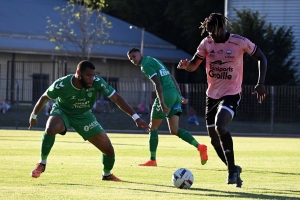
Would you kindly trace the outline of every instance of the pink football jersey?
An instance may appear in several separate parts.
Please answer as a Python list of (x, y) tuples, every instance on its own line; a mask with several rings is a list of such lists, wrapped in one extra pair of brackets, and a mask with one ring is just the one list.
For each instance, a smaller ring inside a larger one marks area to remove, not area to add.
[(209, 36), (203, 39), (197, 49), (195, 56), (201, 59), (206, 58), (206, 69), (208, 84), (208, 88), (206, 92), (209, 98), (218, 99), (224, 96), (237, 94), (241, 92), (241, 88), (243, 76), (243, 55), (245, 52), (252, 56), (256, 52), (257, 46), (248, 39), (244, 37), (234, 34), (230, 34), (230, 36), (225, 43), (214, 43), (213, 39)]

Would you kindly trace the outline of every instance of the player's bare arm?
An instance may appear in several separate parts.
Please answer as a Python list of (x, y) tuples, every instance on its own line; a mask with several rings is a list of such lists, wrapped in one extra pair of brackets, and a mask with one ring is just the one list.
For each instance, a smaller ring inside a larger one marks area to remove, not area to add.
[(194, 71), (199, 67), (203, 60), (198, 57), (196, 55), (190, 60), (186, 59), (184, 60), (180, 60), (180, 61), (177, 67), (179, 69), (183, 69), (189, 72), (193, 72)]
[(182, 95), (181, 90), (175, 78), (173, 78), (175, 77), (171, 75), (171, 77), (175, 85), (177, 90), (179, 93), (181, 97), (181, 100), (182, 104), (187, 104), (188, 103), (188, 99), (184, 98)]
[(169, 107), (168, 109), (164, 102), (164, 98), (162, 86), (159, 79), (158, 79), (157, 75), (156, 75), (151, 78), (151, 79), (155, 86), (156, 93), (158, 97), (161, 107), (164, 113), (167, 114), (171, 111), (170, 110)]
[(50, 99), (46, 94), (43, 94), (40, 98), (35, 105), (33, 110), (31, 114), (29, 119), (29, 123), (30, 125), (28, 129), (31, 129), (37, 122), (37, 118), (36, 118), (39, 113)]
[(257, 50), (253, 56), (255, 58), (260, 61), (260, 63), (258, 67), (259, 72), (257, 85), (256, 85), (254, 89), (253, 94), (257, 94), (258, 103), (262, 103), (264, 100), (266, 96), (265, 87), (264, 88), (265, 81), (265, 77), (267, 69), (267, 60), (265, 56), (262, 51), (258, 48), (257, 49)]
[(136, 123), (137, 127), (142, 128), (143, 128), (149, 131), (150, 129), (150, 128), (146, 122), (139, 117), (131, 106), (116, 92), (109, 98), (122, 110), (122, 111), (126, 113), (131, 117), (133, 118)]

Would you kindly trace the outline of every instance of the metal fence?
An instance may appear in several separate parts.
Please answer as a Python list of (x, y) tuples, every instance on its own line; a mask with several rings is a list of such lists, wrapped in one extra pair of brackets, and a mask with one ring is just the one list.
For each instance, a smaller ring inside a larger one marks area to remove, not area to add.
[[(39, 98), (54, 80), (67, 74), (67, 63), (63, 61), (44, 62), (20, 61), (16, 62), (8, 61), (6, 67), (0, 67), (0, 102), (6, 99), (11, 102), (11, 109), (5, 114), (0, 113), (0, 127), (13, 127), (18, 128), (28, 126), (28, 119), (33, 107)], [(266, 86), (267, 97), (262, 104), (258, 104), (256, 96), (252, 94), (254, 86), (248, 85), (244, 85), (242, 93), (243, 97), (236, 116), (230, 125), (229, 129), (231, 132), (265, 134), (296, 134), (300, 135), (300, 87), (276, 86)], [(195, 132), (206, 132), (206, 127), (204, 118), (207, 84), (180, 84), (180, 86), (183, 96), (189, 99), (189, 103), (183, 106), (183, 111), (180, 121), (180, 127)], [(133, 83), (133, 82), (117, 82), (109, 82), (117, 91), (133, 108), (137, 109), (138, 104), (143, 101), (150, 107), (156, 95), (154, 91), (153, 86), (150, 82)], [(101, 124), (105, 129), (118, 130), (133, 130), (137, 129), (131, 118), (118, 109), (110, 100), (109, 103), (111, 112), (94, 113)], [(188, 111), (191, 106), (196, 110), (199, 121), (199, 126), (193, 123), (188, 122)], [(48, 117), (45, 113), (41, 113), (38, 118), (39, 120), (37, 127), (43, 128)], [(168, 130), (167, 123), (163, 122), (159, 130)], [(149, 115), (143, 117), (149, 123)]]
[[(267, 97), (262, 104), (258, 104), (256, 96), (252, 94), (254, 86), (243, 86), (243, 97), (240, 105), (238, 108), (238, 114), (233, 120), (229, 128), (231, 132), (265, 134), (299, 134), (300, 126), (300, 87), (266, 86)], [(0, 114), (0, 127), (9, 126), (20, 128), (28, 125), (28, 118), (37, 99), (30, 95), (31, 99), (21, 94), (33, 92), (23, 87), (29, 84), (33, 85), (33, 91), (35, 86), (40, 87), (41, 83), (48, 87), (51, 82), (43, 83), (39, 80), (25, 79), (19, 79), (15, 81), (16, 88), (14, 88), (15, 98), (11, 99), (12, 107), (10, 111), (4, 114)], [(183, 106), (183, 113), (180, 120), (180, 126), (190, 131), (197, 132), (206, 132), (205, 119), (204, 119), (206, 91), (207, 85), (203, 84), (179, 84), (184, 96), (189, 99), (189, 103)], [(110, 83), (123, 98), (127, 100), (130, 105), (136, 109), (140, 101), (144, 100), (148, 105), (152, 103), (155, 97), (155, 93), (151, 83), (145, 83), (139, 84), (135, 83), (115, 82)], [(131, 130), (136, 129), (135, 125), (130, 118), (116, 107), (113, 102), (110, 102), (111, 112), (103, 113), (94, 113), (101, 124), (105, 129), (116, 130)], [(187, 122), (188, 114), (188, 109), (191, 105), (195, 109), (200, 123), (199, 127), (195, 124)], [(39, 122), (38, 127), (44, 127), (48, 117), (42, 112), (39, 116)], [(167, 123), (163, 123), (160, 130), (167, 130)], [(10, 88), (12, 87), (7, 87), (9, 91), (0, 91), (3, 93), (11, 93)], [(142, 118), (149, 122), (149, 115)]]

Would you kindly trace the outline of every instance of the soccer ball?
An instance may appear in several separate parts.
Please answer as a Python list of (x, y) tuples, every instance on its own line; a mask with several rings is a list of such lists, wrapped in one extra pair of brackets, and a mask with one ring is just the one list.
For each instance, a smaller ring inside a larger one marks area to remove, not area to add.
[(173, 173), (172, 177), (172, 181), (174, 185), (176, 188), (185, 189), (189, 189), (192, 185), (194, 181), (194, 177), (191, 171), (185, 168), (179, 168)]

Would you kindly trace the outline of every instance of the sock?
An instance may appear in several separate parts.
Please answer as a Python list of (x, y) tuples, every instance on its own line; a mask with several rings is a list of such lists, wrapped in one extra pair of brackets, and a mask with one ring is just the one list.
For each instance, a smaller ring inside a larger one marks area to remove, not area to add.
[(44, 164), (46, 164), (46, 161), (48, 156), (50, 152), (52, 147), (53, 147), (55, 140), (55, 134), (54, 136), (50, 136), (45, 133), (44, 133), (42, 137), (41, 152), (41, 157), (40, 161)]
[(150, 160), (156, 160), (156, 154), (158, 143), (158, 130), (151, 130), (149, 133), (149, 144), (150, 156)]
[(235, 165), (234, 156), (233, 145), (233, 141), (231, 136), (229, 132), (226, 133), (220, 136), (220, 139), (221, 143), (224, 153), (227, 163), (228, 171), (235, 171)]
[(187, 131), (179, 128), (178, 131), (178, 137), (185, 141), (186, 142), (196, 147), (197, 149), (199, 144), (196, 140), (195, 140), (193, 136)]
[(103, 171), (102, 175), (107, 176), (111, 174), (111, 171), (114, 165), (115, 160), (115, 156), (107, 156), (103, 154), (102, 155)]
[(227, 165), (226, 159), (224, 153), (224, 152), (221, 146), (217, 146), (219, 147), (215, 147), (215, 150), (218, 156), (223, 162), (227, 167)]

